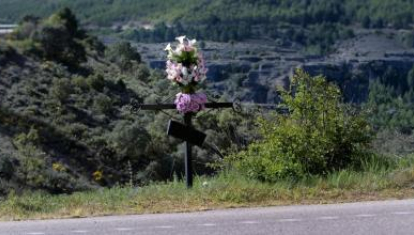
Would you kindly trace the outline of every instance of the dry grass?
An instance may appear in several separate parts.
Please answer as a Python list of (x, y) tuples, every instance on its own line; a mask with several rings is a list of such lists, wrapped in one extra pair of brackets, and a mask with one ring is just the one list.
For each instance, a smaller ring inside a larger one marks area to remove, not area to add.
[(309, 178), (299, 182), (283, 181), (271, 184), (245, 178), (233, 173), (224, 173), (212, 178), (197, 178), (194, 188), (190, 190), (185, 189), (183, 182), (177, 181), (166, 183), (160, 183), (138, 188), (121, 188), (103, 189), (96, 191), (74, 193), (70, 195), (50, 195), (43, 193), (29, 193), (19, 196), (11, 194), (0, 203), (0, 220), (9, 220), (67, 218), (114, 215), (198, 211), (222, 208), (301, 204), (318, 204), (376, 200), (414, 198), (414, 168), (410, 168), (389, 170), (369, 170), (363, 173), (348, 171), (334, 173), (324, 178), (318, 177)]

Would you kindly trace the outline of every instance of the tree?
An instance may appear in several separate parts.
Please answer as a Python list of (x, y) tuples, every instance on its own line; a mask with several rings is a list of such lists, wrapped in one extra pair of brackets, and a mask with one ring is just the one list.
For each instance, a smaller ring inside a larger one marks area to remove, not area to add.
[(33, 16), (29, 15), (25, 15), (21, 21), (20, 21), (18, 26), (10, 36), (11, 39), (16, 40), (22, 40), (30, 38), (35, 31), (39, 24), (40, 20), (40, 18)]
[(141, 63), (141, 56), (135, 47), (132, 46), (131, 43), (127, 42), (123, 41), (125, 42), (120, 42), (111, 46), (106, 53), (107, 58), (112, 62), (116, 63), (121, 69), (123, 71), (125, 71), (133, 67), (133, 63)]
[(53, 98), (54, 98), (60, 101), (58, 102), (64, 103), (74, 91), (72, 86), (70, 80), (66, 78), (61, 78), (63, 79), (56, 79), (54, 80), (50, 91)]
[(46, 26), (42, 28), (37, 38), (41, 45), (42, 52), (45, 59), (55, 61), (61, 63), (70, 67), (78, 67), (80, 63), (86, 61), (86, 52), (84, 47), (72, 37), (70, 33), (66, 29), (61, 27), (58, 25), (56, 26)]
[(362, 24), (363, 27), (366, 28), (370, 28), (371, 24), (371, 20), (369, 16), (366, 15), (363, 19)]
[(76, 18), (68, 8), (66, 8), (54, 14), (44, 21), (37, 29), (32, 39), (38, 43), (43, 57), (47, 60), (51, 60), (65, 65), (71, 68), (77, 68), (81, 63), (86, 61), (86, 51), (84, 47), (80, 42), (84, 36), (84, 32), (78, 29), (78, 23)]
[(78, 21), (76, 17), (69, 8), (63, 8), (63, 9), (52, 15), (47, 21), (49, 23), (53, 25), (63, 25), (67, 32), (68, 33), (73, 37), (79, 37), (81, 32), (78, 28)]
[(369, 154), (368, 145), (372, 138), (372, 133), (369, 125), (362, 116), (348, 112), (346, 108), (341, 102), (341, 94), (338, 87), (327, 82), (323, 76), (311, 77), (299, 69), (294, 76), (289, 91), (281, 90), (282, 101), (280, 107), (285, 112), (274, 114), (268, 119), (258, 119), (263, 139), (249, 146), (247, 150), (234, 155), (229, 158), (236, 168), (247, 174), (248, 176), (268, 181), (276, 181), (277, 179), (289, 177), (298, 178), (315, 174), (325, 174), (330, 171), (342, 169), (347, 167), (356, 166), (360, 163), (360, 159)]

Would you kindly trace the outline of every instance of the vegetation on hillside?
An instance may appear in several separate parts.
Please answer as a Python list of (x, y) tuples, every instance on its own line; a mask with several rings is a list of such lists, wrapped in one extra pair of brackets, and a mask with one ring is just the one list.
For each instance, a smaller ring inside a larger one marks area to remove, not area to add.
[[(122, 0), (99, 1), (95, 0), (63, 0), (47, 1), (39, 6), (38, 2), (34, 0), (23, 1), (5, 0), (0, 3), (0, 15), (4, 20), (17, 21), (27, 14), (45, 16), (62, 7), (70, 7), (73, 11), (77, 12), (85, 24), (109, 26), (119, 25), (119, 32), (124, 24), (131, 22), (133, 26), (121, 33), (122, 38), (144, 42), (157, 42), (172, 41), (176, 35), (186, 35), (200, 39), (226, 42), (250, 39), (265, 38), (275, 40), (281, 44), (298, 44), (305, 47), (308, 52), (314, 54), (326, 53), (337, 40), (353, 37), (353, 27), (408, 29), (413, 22), (412, 13), (414, 9), (414, 3), (402, 0), (372, 0), (366, 1), (350, 0), (346, 1), (338, 0), (297, 1), (283, 0), (278, 1), (268, 0), (253, 1), (249, 0), (218, 0), (210, 1), (200, 0), (196, 1), (184, 0), (173, 1), (169, 0), (142, 0), (138, 1)], [(147, 23), (154, 24), (154, 28), (149, 30), (141, 27)]]
[(414, 137), (414, 121), (413, 117), (414, 99), (414, 66), (408, 73), (399, 71), (398, 69), (391, 67), (387, 67), (382, 75), (370, 82), (369, 89), (369, 94), (367, 102), (362, 106), (370, 112), (369, 119), (377, 133), (377, 139), (374, 143), (374, 147), (376, 151), (385, 154), (390, 154), (400, 156), (411, 154), (414, 150), (414, 143), (412, 140)]
[(349, 24), (362, 23), (366, 26), (373, 27), (386, 27), (407, 28), (413, 21), (412, 13), (414, 8), (414, 2), (399, 0), (371, 0), (365, 1), (351, 0), (345, 1), (335, 0), (299, 1), (281, 0), (277, 1), (271, 0), (219, 0), (209, 1), (199, 0), (195, 1), (189, 0), (142, 0), (138, 1), (124, 0), (110, 0), (106, 1), (92, 0), (49, 0), (41, 4), (34, 0), (3, 0), (0, 4), (0, 14), (4, 20), (15, 21), (28, 14), (36, 14), (40, 16), (46, 16), (63, 7), (69, 7), (78, 14), (85, 23), (111, 24), (118, 21), (124, 22), (132, 20), (141, 21), (151, 20), (159, 22), (182, 20), (184, 22), (208, 23), (212, 21), (234, 21), (243, 20), (259, 22), (267, 21), (300, 24), (312, 24), (325, 22)]
[(372, 109), (372, 113), (376, 114), (372, 116), (372, 123), (379, 129), (397, 129), (410, 135), (414, 127), (413, 113), (414, 91), (414, 67), (410, 70), (408, 74), (401, 73), (392, 67), (388, 67), (382, 76), (377, 79), (370, 84), (370, 91), (367, 106)]
[[(161, 73), (149, 69), (142, 63), (139, 53), (128, 42), (120, 42), (107, 48), (94, 37), (79, 28), (76, 18), (69, 9), (64, 9), (45, 19), (26, 17), (12, 34), (0, 42), (0, 94), (1, 98), (0, 121), (0, 173), (2, 177), (0, 184), (0, 194), (5, 195), (11, 190), (23, 191), (29, 189), (39, 189), (54, 193), (67, 193), (103, 186), (126, 185), (142, 185), (155, 180), (164, 180), (183, 176), (183, 167), (181, 141), (166, 136), (165, 129), (169, 118), (180, 119), (180, 115), (176, 111), (169, 114), (158, 112), (133, 112), (132, 104), (141, 103), (172, 102), (171, 97), (178, 92), (178, 88), (171, 85)], [(252, 119), (246, 114), (243, 118), (228, 111), (213, 112), (200, 114), (195, 124), (197, 128), (208, 133), (209, 144), (216, 145), (224, 152), (231, 148), (237, 149), (245, 145), (249, 139), (249, 127)], [(206, 164), (216, 161), (217, 155), (203, 149), (197, 149), (196, 173), (201, 174), (213, 172)]]

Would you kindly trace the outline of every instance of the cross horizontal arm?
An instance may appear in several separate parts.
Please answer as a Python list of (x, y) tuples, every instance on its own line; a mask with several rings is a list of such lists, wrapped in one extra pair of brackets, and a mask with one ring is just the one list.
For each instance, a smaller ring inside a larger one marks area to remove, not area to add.
[[(176, 105), (174, 104), (136, 104), (135, 103), (134, 108), (142, 110), (159, 110), (176, 109)], [(221, 108), (233, 108), (233, 103), (229, 103), (231, 102), (227, 103), (207, 103), (205, 104), (206, 108), (216, 109)]]
[(233, 105), (235, 104), (228, 102), (230, 103), (207, 103), (205, 104), (206, 108), (233, 108)]
[(136, 103), (135, 108), (143, 110), (161, 110), (172, 109), (176, 109), (176, 105), (174, 104), (137, 104)]

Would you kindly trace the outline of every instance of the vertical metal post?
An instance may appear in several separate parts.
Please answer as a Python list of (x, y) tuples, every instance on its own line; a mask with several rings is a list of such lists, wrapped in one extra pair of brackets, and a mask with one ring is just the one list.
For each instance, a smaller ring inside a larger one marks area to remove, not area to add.
[[(193, 177), (192, 158), (192, 146), (187, 140), (185, 143), (185, 168), (186, 180), (186, 184), (187, 188), (192, 188), (193, 184)], [(184, 114), (184, 124), (190, 127), (192, 126), (192, 113), (188, 113)]]

